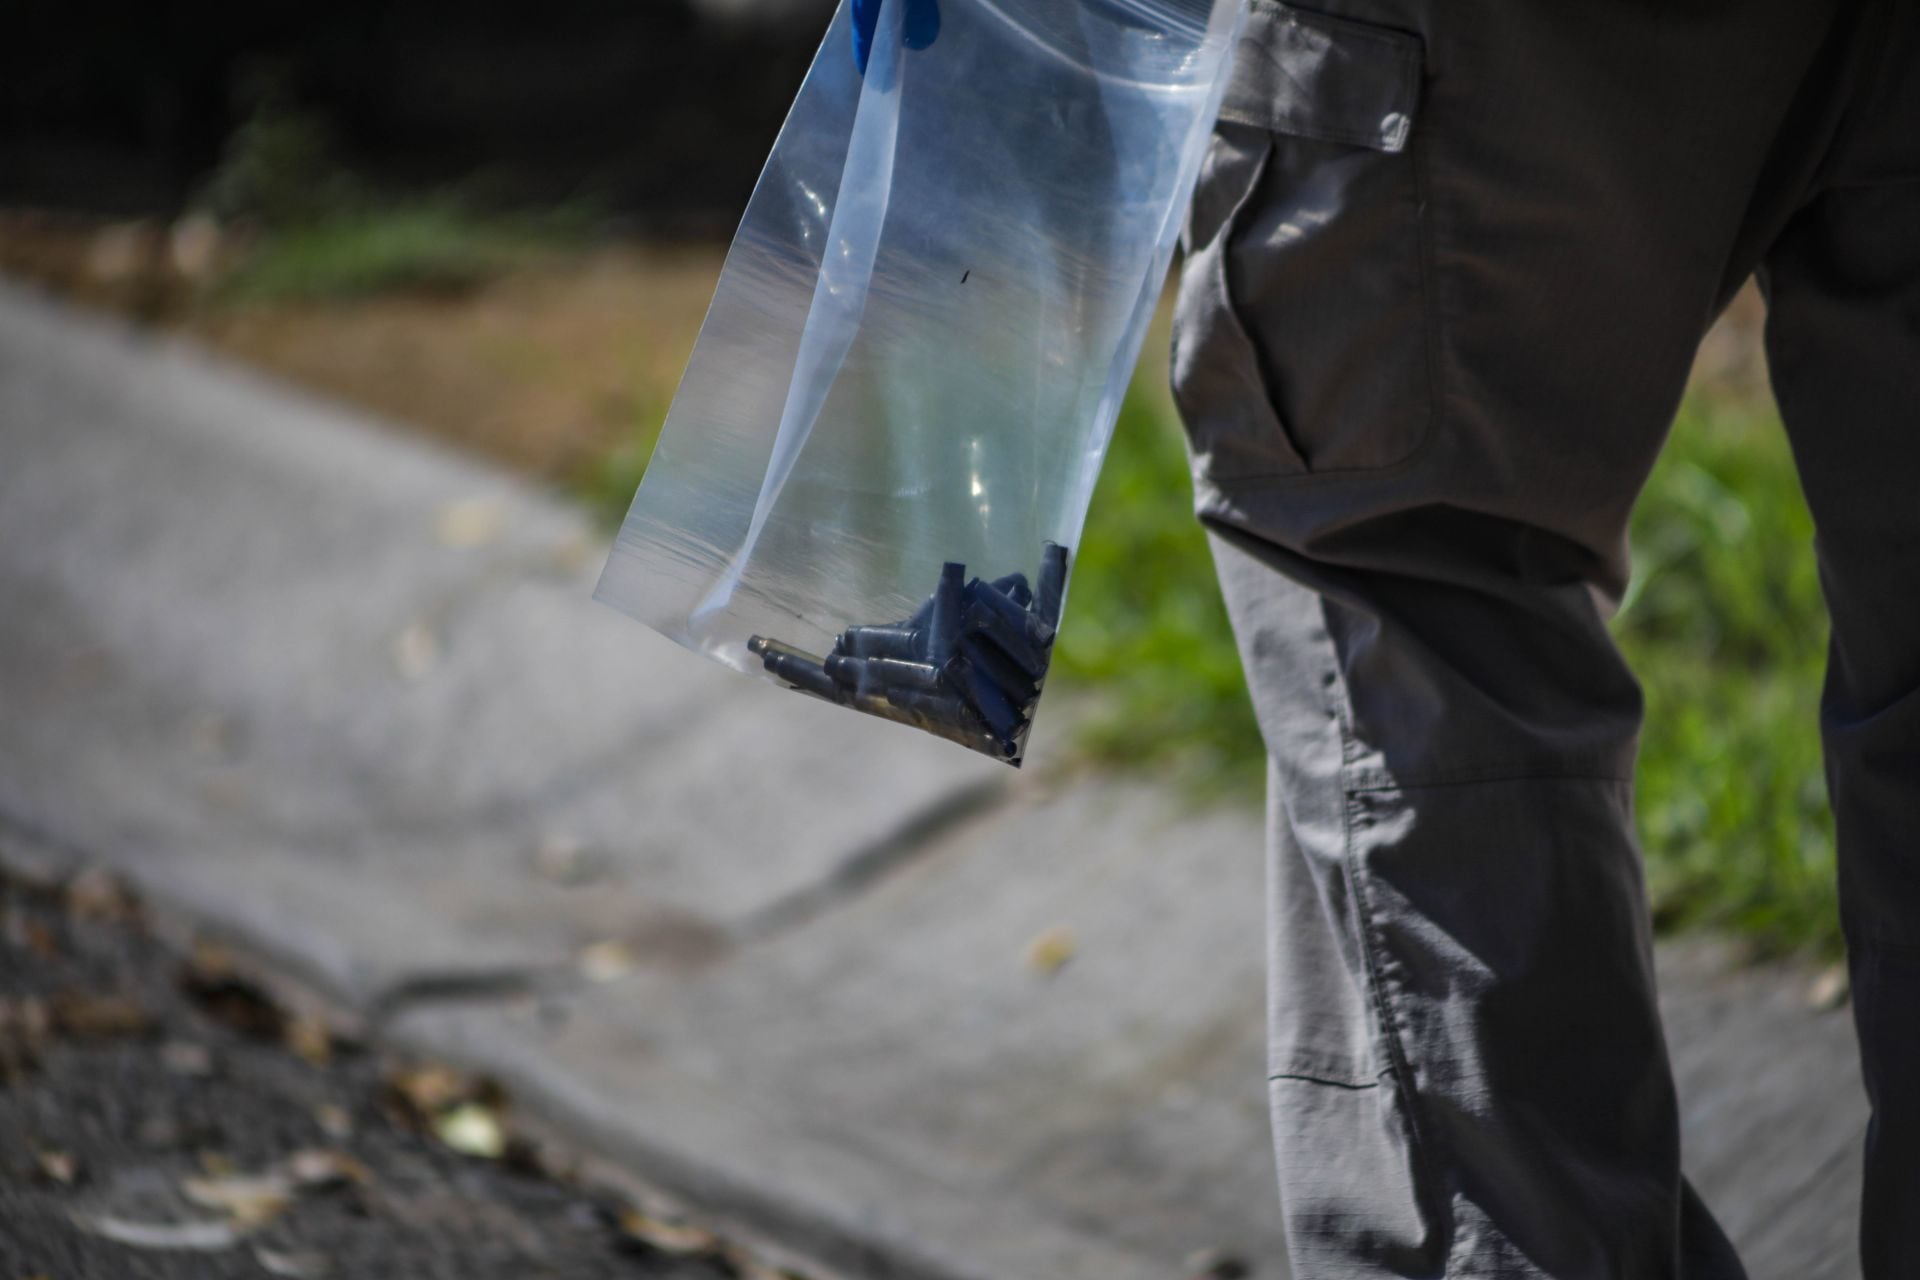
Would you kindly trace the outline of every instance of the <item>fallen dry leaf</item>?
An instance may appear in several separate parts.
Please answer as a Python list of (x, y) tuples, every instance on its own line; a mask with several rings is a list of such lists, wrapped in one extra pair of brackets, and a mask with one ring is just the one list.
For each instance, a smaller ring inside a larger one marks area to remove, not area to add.
[(349, 1183), (367, 1184), (372, 1180), (370, 1171), (359, 1161), (346, 1153), (329, 1149), (309, 1148), (294, 1152), (281, 1162), (280, 1168), (288, 1179), (300, 1190), (318, 1190)]
[(65, 896), (69, 914), (78, 919), (116, 921), (132, 919), (138, 912), (137, 898), (118, 877), (104, 868), (95, 867), (79, 873), (67, 883)]
[(1815, 1010), (1824, 1012), (1839, 1008), (1850, 998), (1850, 980), (1846, 965), (1835, 964), (1822, 971), (1810, 986), (1807, 998), (1808, 1005)]
[(477, 1103), (468, 1102), (452, 1107), (438, 1116), (433, 1123), (433, 1131), (440, 1141), (449, 1148), (462, 1154), (485, 1159), (499, 1159), (507, 1148), (506, 1134), (498, 1116), (491, 1110)]
[(101, 1214), (74, 1214), (71, 1219), (80, 1229), (96, 1237), (135, 1248), (157, 1250), (216, 1251), (232, 1247), (238, 1241), (240, 1233), (230, 1221), (145, 1222)]
[(41, 1176), (51, 1182), (64, 1186), (73, 1185), (78, 1173), (78, 1165), (74, 1156), (67, 1152), (54, 1149), (38, 1149), (35, 1154), (36, 1167)]
[(610, 940), (596, 943), (584, 948), (577, 957), (577, 968), (583, 978), (592, 983), (603, 983), (617, 980), (632, 973), (636, 966), (636, 960), (628, 946), (622, 942)]
[(263, 1269), (271, 1275), (292, 1280), (316, 1280), (330, 1273), (331, 1262), (325, 1255), (314, 1252), (282, 1252), (255, 1246), (252, 1251), (255, 1259)]
[(116, 993), (92, 993), (69, 991), (55, 994), (47, 1004), (54, 1028), (65, 1034), (82, 1039), (100, 1039), (142, 1035), (152, 1027), (154, 1021), (146, 1009), (127, 996)]
[(51, 1017), (44, 1002), (31, 996), (17, 999), (0, 998), (0, 1085), (21, 1078), (36, 1066), (52, 1030)]
[(288, 1019), (283, 1037), (287, 1047), (303, 1059), (316, 1066), (325, 1066), (332, 1060), (334, 1040), (331, 1030), (324, 1019), (310, 1015), (299, 1015)]
[(198, 937), (193, 940), (187, 961), (187, 969), (200, 978), (211, 980), (228, 978), (236, 973), (237, 965), (231, 952), (225, 946), (206, 938)]
[(471, 1094), (472, 1087), (463, 1075), (449, 1067), (438, 1064), (426, 1064), (393, 1070), (387, 1077), (388, 1086), (418, 1118), (427, 1118)]
[(293, 1189), (288, 1178), (278, 1173), (257, 1175), (233, 1175), (222, 1177), (182, 1179), (181, 1189), (187, 1200), (199, 1207), (224, 1212), (236, 1227), (249, 1230), (270, 1221), (288, 1208), (292, 1201)]
[(694, 1225), (654, 1217), (638, 1209), (627, 1209), (618, 1218), (619, 1230), (629, 1239), (656, 1251), (680, 1257), (688, 1257), (716, 1252), (720, 1246), (719, 1238), (710, 1231)]
[(590, 564), (597, 563), (595, 545), (585, 538), (576, 536), (568, 538), (552, 546), (547, 553), (549, 563), (553, 571), (565, 577), (578, 573)]
[(327, 1103), (314, 1108), (314, 1121), (323, 1133), (334, 1139), (344, 1139), (350, 1136), (354, 1130), (351, 1116), (347, 1109), (337, 1104)]
[(463, 550), (477, 549), (489, 545), (498, 539), (506, 524), (506, 512), (496, 500), (485, 498), (467, 498), (443, 504), (435, 516), (435, 533), (438, 541), (447, 548)]
[(1077, 941), (1072, 928), (1062, 925), (1045, 930), (1029, 943), (1025, 955), (1025, 963), (1030, 970), (1043, 975), (1051, 975), (1060, 969), (1076, 955)]

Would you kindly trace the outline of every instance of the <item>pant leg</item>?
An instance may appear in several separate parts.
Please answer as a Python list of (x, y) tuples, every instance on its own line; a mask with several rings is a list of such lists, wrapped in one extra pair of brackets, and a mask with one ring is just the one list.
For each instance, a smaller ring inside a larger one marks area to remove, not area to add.
[(1819, 564), (1833, 628), (1821, 723), (1839, 845), (1841, 897), (1865, 1079), (1874, 1110), (1867, 1145), (1861, 1244), (1865, 1274), (1872, 1280), (1920, 1277), (1920, 1238), (1911, 1219), (1920, 1206), (1920, 30), (1914, 6), (1900, 6), (1901, 22), (1880, 37), (1885, 62), (1856, 98), (1853, 127), (1841, 140), (1816, 191), (1773, 246), (1762, 274), (1770, 306), (1766, 344), (1772, 376), (1815, 521)]
[(1673, 416), (1698, 339), (1773, 234), (1832, 133), (1860, 41), (1837, 5), (1790, 2), (1718, 7), (1327, 0), (1339, 16), (1259, 1), (1194, 206), (1176, 324), (1174, 383), (1195, 452), (1196, 487), (1274, 767), (1271, 1086), (1282, 1205), (1296, 1277), (1739, 1277), (1740, 1263), (1680, 1173), (1676, 1103), (1654, 1000), (1648, 927), (1630, 806), (1640, 696), (1604, 625), (1624, 585), (1626, 518)]

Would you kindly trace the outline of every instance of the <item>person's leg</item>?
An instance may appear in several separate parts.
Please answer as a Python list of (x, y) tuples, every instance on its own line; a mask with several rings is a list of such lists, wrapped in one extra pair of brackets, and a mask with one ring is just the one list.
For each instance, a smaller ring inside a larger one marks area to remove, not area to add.
[(1920, 1208), (1920, 30), (1920, 9), (1901, 5), (1901, 24), (1883, 36), (1884, 65), (1859, 95), (1854, 127), (1843, 136), (1817, 192), (1776, 242), (1761, 276), (1769, 302), (1767, 347), (1772, 377), (1815, 521), (1819, 562), (1833, 628), (1822, 724), (1839, 843), (1841, 899), (1865, 1078), (1874, 1109), (1868, 1140), (1861, 1243), (1868, 1280), (1903, 1280), (1920, 1275), (1920, 1238), (1912, 1218)]
[(1745, 6), (1330, 0), (1341, 18), (1259, 1), (1193, 210), (1174, 342), (1175, 388), (1195, 448), (1196, 486), (1274, 766), (1271, 1090), (1283, 1209), (1297, 1280), (1387, 1276), (1554, 1277), (1739, 1277), (1739, 1262), (1680, 1174), (1675, 1100), (1657, 1013), (1630, 792), (1641, 698), (1604, 625), (1624, 586), (1626, 518), (1675, 410), (1698, 339), (1769, 240), (1831, 130), (1859, 38), (1827, 5), (1788, 0)]

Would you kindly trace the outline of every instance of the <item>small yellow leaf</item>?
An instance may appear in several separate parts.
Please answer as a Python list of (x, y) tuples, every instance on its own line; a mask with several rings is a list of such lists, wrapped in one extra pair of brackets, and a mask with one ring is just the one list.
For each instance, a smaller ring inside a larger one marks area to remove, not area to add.
[(315, 1252), (280, 1252), (256, 1246), (253, 1251), (254, 1258), (268, 1274), (288, 1280), (317, 1280), (331, 1273), (331, 1264), (325, 1255)]
[(1061, 924), (1042, 932), (1028, 944), (1025, 957), (1027, 967), (1037, 973), (1051, 976), (1072, 959), (1077, 949), (1076, 936), (1070, 928)]
[(434, 1132), (443, 1144), (458, 1153), (485, 1159), (499, 1159), (506, 1151), (506, 1135), (498, 1117), (490, 1110), (476, 1103), (464, 1103), (442, 1113), (434, 1122)]
[(426, 1116), (441, 1110), (469, 1093), (467, 1081), (456, 1071), (443, 1065), (430, 1064), (396, 1071), (389, 1076), (389, 1084), (417, 1115)]
[(655, 1218), (637, 1209), (629, 1209), (620, 1215), (619, 1226), (625, 1235), (660, 1252), (683, 1257), (714, 1252), (719, 1246), (719, 1240), (711, 1231), (689, 1224)]
[(1845, 965), (1835, 964), (1824, 970), (1810, 986), (1807, 998), (1808, 1005), (1815, 1010), (1824, 1012), (1839, 1008), (1847, 1002), (1850, 996), (1850, 984), (1848, 971)]
[(319, 1189), (350, 1182), (364, 1185), (371, 1182), (371, 1173), (361, 1162), (344, 1152), (317, 1148), (309, 1148), (294, 1152), (281, 1162), (281, 1169), (294, 1186), (302, 1190)]
[(447, 503), (438, 510), (435, 523), (436, 538), (445, 547), (460, 550), (471, 550), (487, 546), (498, 539), (506, 523), (505, 512), (497, 502), (484, 498), (469, 498)]
[(287, 1046), (300, 1057), (316, 1066), (324, 1066), (331, 1060), (333, 1045), (331, 1031), (323, 1019), (309, 1015), (292, 1017), (287, 1024), (284, 1037)]
[(282, 1176), (268, 1174), (259, 1176), (237, 1175), (219, 1178), (189, 1178), (182, 1181), (181, 1188), (188, 1201), (200, 1207), (225, 1212), (236, 1227), (244, 1229), (261, 1225), (277, 1216), (287, 1208), (291, 1200), (291, 1188)]
[(41, 1175), (50, 1181), (66, 1187), (75, 1181), (78, 1171), (77, 1161), (69, 1152), (51, 1149), (42, 1149), (36, 1152), (36, 1164)]
[(620, 941), (603, 941), (584, 948), (576, 959), (579, 972), (588, 982), (601, 983), (613, 981), (630, 974), (635, 969), (635, 960), (629, 948)]

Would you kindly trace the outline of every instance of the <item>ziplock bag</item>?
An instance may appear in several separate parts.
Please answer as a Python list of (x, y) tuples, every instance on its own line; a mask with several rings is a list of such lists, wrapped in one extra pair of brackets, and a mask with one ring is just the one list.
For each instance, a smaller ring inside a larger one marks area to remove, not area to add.
[(842, 0), (749, 204), (686, 373), (595, 595), (689, 648), (815, 696), (930, 731), (1017, 765), (1047, 671), (1071, 562), (1101, 461), (1166, 271), (1219, 103), (1246, 0)]

